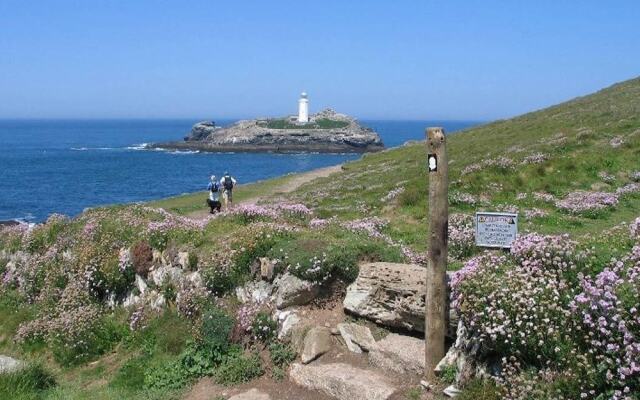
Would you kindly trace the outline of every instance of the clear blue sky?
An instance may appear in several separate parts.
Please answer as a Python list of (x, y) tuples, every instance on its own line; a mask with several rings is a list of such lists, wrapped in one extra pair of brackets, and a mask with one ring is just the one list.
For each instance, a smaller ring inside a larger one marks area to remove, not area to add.
[(299, 91), (309, 91), (312, 112), (328, 106), (361, 118), (400, 119), (487, 119), (504, 118), (549, 105), (640, 75), (640, 1), (371, 1), (324, 0), (320, 1), (141, 1), (66, 1), (0, 0), (0, 118), (94, 118), (147, 117), (229, 118), (294, 114)]

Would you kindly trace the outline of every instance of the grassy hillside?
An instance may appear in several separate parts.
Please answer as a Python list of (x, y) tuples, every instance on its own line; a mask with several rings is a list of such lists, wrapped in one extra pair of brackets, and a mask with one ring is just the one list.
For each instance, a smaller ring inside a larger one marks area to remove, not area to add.
[[(250, 279), (260, 256), (276, 260), (279, 270), (328, 288), (342, 287), (356, 278), (358, 261), (424, 262), (428, 224), (426, 144), (417, 143), (365, 156), (329, 176), (313, 180), (293, 190), (281, 190), (295, 179), (295, 175), (238, 187), (236, 201), (256, 201), (215, 217), (194, 214), (204, 209), (204, 192), (176, 197), (144, 205), (125, 205), (91, 210), (74, 219), (55, 216), (29, 233), (22, 228), (1, 228), (0, 237), (0, 352), (30, 361), (26, 373), (0, 377), (0, 396), (29, 399), (138, 398), (178, 398), (201, 376), (213, 376), (218, 383), (237, 383), (267, 373), (280, 378), (292, 356), (288, 343), (260, 336), (274, 327), (269, 308), (248, 309), (235, 301), (234, 289)], [(625, 346), (640, 349), (640, 323), (628, 322), (629, 333), (614, 343), (584, 340), (581, 322), (570, 318), (589, 311), (570, 306), (585, 287), (600, 287), (602, 274), (614, 271), (622, 281), (606, 293), (616, 297), (616, 312), (600, 314), (604, 318), (615, 315), (615, 321), (638, 318), (640, 283), (626, 268), (640, 260), (640, 226), (628, 226), (640, 213), (640, 79), (634, 79), (560, 105), (448, 136), (450, 171), (450, 269), (462, 269), (455, 287), (460, 314), (488, 332), (498, 325), (511, 334), (533, 339), (525, 343), (487, 334), (483, 338), (495, 358), (512, 357), (520, 364), (500, 390), (517, 391), (508, 385), (535, 386), (538, 391), (531, 399), (548, 398), (549, 390), (560, 390), (568, 399), (586, 389), (609, 395), (626, 387), (640, 390), (635, 363), (614, 382), (609, 376), (615, 368), (608, 354)], [(472, 214), (478, 210), (518, 211), (523, 239), (512, 254), (481, 255), (473, 243)], [(161, 257), (178, 260), (183, 252), (184, 273), (198, 272), (205, 287), (168, 281), (149, 283), (149, 290), (163, 296), (167, 304), (161, 313), (146, 304), (113, 310), (107, 304), (140, 294), (135, 275), (146, 277)], [(495, 386), (473, 381), (464, 396), (477, 399), (481, 391), (500, 396)], [(514, 303), (514, 299), (533, 299), (539, 307)], [(525, 236), (526, 231), (570, 236)], [(508, 330), (527, 319), (526, 330)], [(623, 360), (637, 356), (632, 352), (614, 356)], [(553, 385), (530, 377), (553, 377)], [(538, 327), (553, 327), (553, 332), (538, 333)], [(539, 276), (529, 266), (544, 266)], [(599, 349), (599, 343), (607, 343), (606, 352)], [(621, 262), (612, 268), (612, 256)], [(496, 316), (485, 309), (501, 310)]]

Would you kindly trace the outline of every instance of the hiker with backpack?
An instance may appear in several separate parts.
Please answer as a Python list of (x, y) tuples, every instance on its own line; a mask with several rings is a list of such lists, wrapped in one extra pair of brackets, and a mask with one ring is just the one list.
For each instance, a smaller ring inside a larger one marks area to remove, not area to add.
[(212, 175), (209, 182), (208, 186), (209, 196), (207, 200), (207, 203), (210, 208), (210, 214), (214, 214), (214, 211), (219, 213), (221, 209), (221, 205), (219, 197), (220, 191), (220, 183), (216, 180), (216, 176)]
[(224, 175), (220, 180), (220, 184), (223, 189), (223, 197), (225, 204), (225, 209), (227, 209), (232, 202), (232, 191), (235, 186), (237, 182), (227, 171)]

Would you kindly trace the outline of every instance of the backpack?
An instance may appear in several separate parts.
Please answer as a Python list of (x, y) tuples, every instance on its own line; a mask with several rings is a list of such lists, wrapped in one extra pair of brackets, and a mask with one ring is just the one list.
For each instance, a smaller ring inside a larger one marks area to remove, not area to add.
[(225, 175), (223, 185), (225, 190), (232, 190), (233, 186), (233, 182), (231, 177)]
[(216, 193), (214, 192), (218, 192), (220, 187), (218, 182), (213, 182), (211, 186), (211, 187), (210, 191)]

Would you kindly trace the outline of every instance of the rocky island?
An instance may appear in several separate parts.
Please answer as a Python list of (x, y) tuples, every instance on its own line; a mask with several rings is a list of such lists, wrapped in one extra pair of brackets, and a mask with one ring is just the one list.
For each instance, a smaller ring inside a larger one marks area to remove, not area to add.
[(194, 125), (190, 133), (181, 141), (148, 144), (149, 149), (192, 150), (210, 152), (279, 152), (286, 153), (309, 152), (334, 153), (362, 153), (382, 150), (384, 146), (378, 134), (371, 129), (361, 125), (352, 117), (328, 109), (307, 117), (301, 122), (299, 116), (279, 118), (267, 118), (239, 121), (229, 127), (219, 127), (212, 121), (203, 121)]

